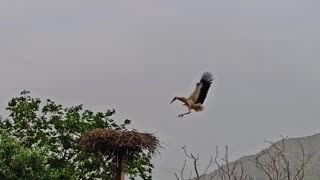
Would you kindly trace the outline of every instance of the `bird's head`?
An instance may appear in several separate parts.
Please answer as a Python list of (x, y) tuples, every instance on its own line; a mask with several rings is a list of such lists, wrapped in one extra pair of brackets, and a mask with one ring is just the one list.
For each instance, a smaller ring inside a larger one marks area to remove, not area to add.
[(174, 102), (177, 98), (178, 97), (174, 97), (170, 104)]

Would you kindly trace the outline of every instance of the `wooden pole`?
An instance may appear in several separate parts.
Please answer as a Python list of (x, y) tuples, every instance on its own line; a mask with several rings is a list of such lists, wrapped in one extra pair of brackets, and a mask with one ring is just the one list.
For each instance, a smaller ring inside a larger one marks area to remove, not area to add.
[(118, 166), (117, 169), (115, 180), (125, 180), (125, 156), (123, 155), (119, 155), (117, 159), (118, 159), (117, 166)]

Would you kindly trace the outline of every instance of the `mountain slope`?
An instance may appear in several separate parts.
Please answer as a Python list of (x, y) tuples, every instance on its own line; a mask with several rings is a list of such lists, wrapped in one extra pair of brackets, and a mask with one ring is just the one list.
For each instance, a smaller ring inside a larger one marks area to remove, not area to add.
[[(285, 148), (285, 155), (289, 161), (291, 166), (290, 170), (293, 171), (290, 173), (295, 173), (301, 161), (300, 160), (302, 157), (301, 149), (298, 140), (302, 145), (306, 155), (314, 153), (312, 157), (306, 166), (304, 180), (315, 180), (320, 179), (320, 133), (314, 135), (305, 137), (297, 138), (289, 138), (284, 140)], [(258, 154), (243, 157), (237, 160), (237, 161), (242, 163), (245, 173), (251, 175), (252, 180), (268, 180), (267, 176), (260, 171), (257, 167), (255, 163), (255, 158), (262, 152), (256, 153)], [(217, 170), (213, 171), (213, 172), (202, 177), (201, 180), (221, 180), (220, 175), (213, 176), (219, 172)], [(266, 149), (272, 152), (274, 151), (274, 147), (270, 146), (270, 147)], [(281, 146), (282, 140), (275, 143), (277, 146)], [(230, 163), (231, 167), (233, 166), (234, 162)], [(260, 157), (266, 158), (267, 156), (264, 155)], [(240, 173), (239, 169), (236, 170)]]

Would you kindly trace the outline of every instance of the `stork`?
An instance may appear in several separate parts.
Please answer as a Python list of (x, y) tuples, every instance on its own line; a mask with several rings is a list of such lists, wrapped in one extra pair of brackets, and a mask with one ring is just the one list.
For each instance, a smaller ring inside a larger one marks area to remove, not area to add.
[(188, 112), (181, 114), (177, 117), (182, 117), (187, 114), (190, 114), (192, 109), (197, 112), (203, 111), (204, 107), (203, 104), (206, 98), (211, 85), (213, 80), (214, 80), (211, 73), (207, 72), (203, 73), (201, 78), (199, 82), (197, 83), (194, 91), (188, 98), (176, 96), (177, 97), (174, 97), (170, 104), (174, 102), (175, 100), (179, 100), (184, 103), (183, 105), (188, 107)]

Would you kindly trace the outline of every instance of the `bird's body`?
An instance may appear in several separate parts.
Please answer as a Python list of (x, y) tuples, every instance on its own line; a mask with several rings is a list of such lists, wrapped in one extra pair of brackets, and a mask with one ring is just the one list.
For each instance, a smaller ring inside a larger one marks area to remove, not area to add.
[(188, 98), (182, 97), (177, 97), (179, 96), (174, 97), (172, 101), (171, 102), (172, 104), (175, 100), (179, 100), (184, 103), (183, 105), (188, 107), (188, 110), (190, 110), (186, 113), (180, 114), (179, 117), (183, 117), (184, 115), (192, 113), (191, 112), (191, 110), (193, 110), (197, 112), (203, 111), (204, 107), (203, 104), (205, 100), (209, 89), (212, 83), (213, 79), (211, 73), (207, 72), (204, 72), (202, 76), (200, 82), (197, 83), (194, 91)]

